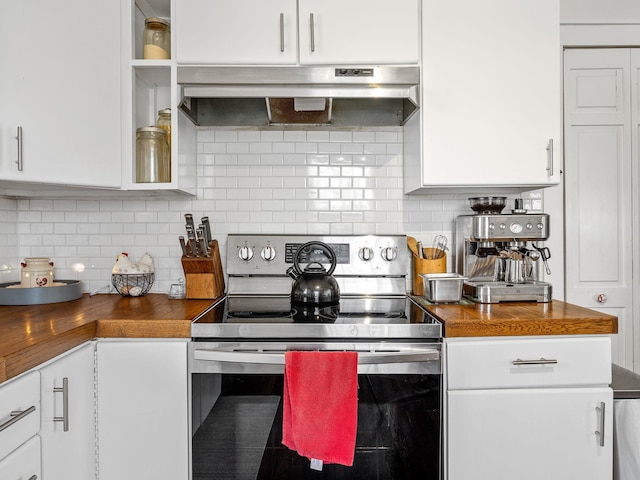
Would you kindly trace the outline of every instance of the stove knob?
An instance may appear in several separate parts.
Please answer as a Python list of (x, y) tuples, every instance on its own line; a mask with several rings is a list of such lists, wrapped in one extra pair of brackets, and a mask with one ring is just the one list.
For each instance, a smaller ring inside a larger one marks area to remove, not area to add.
[(385, 247), (384, 249), (383, 247), (381, 254), (382, 258), (386, 261), (393, 261), (397, 256), (397, 250), (393, 247)]
[(252, 259), (254, 253), (251, 247), (247, 246), (244, 246), (239, 248), (238, 253), (239, 258), (244, 261), (248, 261)]
[(263, 248), (261, 252), (261, 256), (264, 260), (269, 262), (274, 260), (276, 256), (276, 251), (274, 247), (268, 245)]
[(363, 261), (368, 261), (372, 260), (374, 255), (373, 250), (371, 247), (364, 247), (360, 249), (359, 254), (359, 258)]

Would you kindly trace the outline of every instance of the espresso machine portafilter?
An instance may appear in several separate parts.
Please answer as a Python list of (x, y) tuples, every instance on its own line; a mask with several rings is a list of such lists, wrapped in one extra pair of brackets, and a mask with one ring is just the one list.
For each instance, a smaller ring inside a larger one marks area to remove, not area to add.
[(547, 260), (550, 256), (548, 248), (539, 246), (538, 243), (547, 240), (549, 235), (549, 215), (519, 213), (509, 214), (479, 213), (481, 214), (459, 216), (456, 221), (456, 250), (457, 272), (467, 277), (463, 287), (463, 296), (480, 303), (495, 303), (507, 301), (526, 301), (549, 302), (551, 298), (551, 284), (540, 281), (542, 262), (548, 271)]

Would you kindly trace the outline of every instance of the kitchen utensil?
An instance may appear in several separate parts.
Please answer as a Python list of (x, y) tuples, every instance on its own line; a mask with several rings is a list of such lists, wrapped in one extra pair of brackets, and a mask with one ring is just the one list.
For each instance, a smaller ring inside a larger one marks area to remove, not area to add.
[(469, 200), (470, 208), (475, 212), (481, 214), (497, 214), (501, 213), (504, 208), (506, 204), (506, 197), (498, 196), (495, 197), (491, 196), (485, 197), (472, 197), (467, 200)]
[(207, 243), (205, 242), (204, 231), (204, 230), (199, 228), (196, 230), (196, 234), (198, 246), (201, 256), (205, 257), (209, 256), (208, 253)]
[(209, 245), (209, 257), (182, 257), (182, 266), (185, 274), (186, 286), (186, 298), (191, 299), (215, 299), (224, 295), (225, 287), (225, 282), (222, 267), (218, 243), (216, 240), (212, 240)]
[(435, 259), (443, 257), (447, 248), (447, 237), (443, 235), (435, 235), (433, 243), (433, 258)]
[(417, 241), (414, 237), (408, 236), (407, 237), (407, 244), (409, 249), (412, 253), (414, 257), (416, 257), (420, 258), (421, 256), (418, 250)]
[(551, 274), (551, 271), (549, 266), (547, 260), (551, 258), (551, 256), (550, 251), (548, 247), (539, 247), (532, 243), (532, 245), (540, 254), (547, 274)]
[(417, 248), (419, 257), (425, 259), (423, 258), (427, 258), (425, 255), (423, 245), (424, 244), (420, 241), (418, 241), (417, 244)]
[[(286, 272), (294, 281), (291, 290), (291, 303), (312, 304), (320, 306), (329, 305), (334, 305), (339, 303), (340, 290), (336, 279), (332, 276), (337, 264), (337, 258), (333, 249), (328, 245), (322, 242), (316, 241), (312, 241), (304, 244), (299, 247), (293, 257), (293, 266), (288, 268)], [(331, 265), (328, 272), (321, 263), (311, 260), (311, 255), (309, 255), (310, 261), (302, 271), (300, 267), (300, 255), (304, 252), (310, 252), (311, 247), (320, 247), (325, 254), (330, 257)]]
[(201, 219), (205, 235), (205, 239), (207, 244), (208, 245), (211, 240), (213, 240), (210, 224), (208, 216), (206, 216)]
[(189, 252), (188, 252), (184, 236), (180, 236), (179, 239), (180, 245), (182, 250), (183, 256), (189, 256)]

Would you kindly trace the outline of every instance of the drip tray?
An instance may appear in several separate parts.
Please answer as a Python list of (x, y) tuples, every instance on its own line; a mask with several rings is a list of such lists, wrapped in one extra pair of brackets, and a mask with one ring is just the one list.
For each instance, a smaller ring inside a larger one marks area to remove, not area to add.
[(468, 298), (477, 303), (491, 303), (510, 302), (533, 301), (540, 303), (546, 303), (552, 301), (552, 288), (551, 284), (543, 282), (529, 282), (521, 284), (508, 283), (504, 282), (466, 282), (463, 286), (463, 296)]

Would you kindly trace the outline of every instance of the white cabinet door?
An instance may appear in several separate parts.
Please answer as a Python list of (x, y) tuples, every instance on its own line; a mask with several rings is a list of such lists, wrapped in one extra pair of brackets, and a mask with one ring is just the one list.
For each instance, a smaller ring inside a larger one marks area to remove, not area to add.
[(42, 467), (44, 478), (51, 480), (84, 480), (95, 477), (95, 413), (94, 390), (94, 344), (91, 343), (69, 353), (40, 369), (41, 381), (41, 403), (42, 407), (40, 436), (42, 440)]
[(102, 480), (136, 480), (143, 479), (166, 480), (188, 480), (188, 465), (189, 435), (187, 354), (186, 341), (106, 341), (99, 340), (97, 346), (99, 477)]
[(297, 17), (296, 0), (235, 0), (231, 2), (224, 0), (181, 0), (175, 3), (176, 9), (173, 21), (176, 37), (177, 59), (178, 63), (215, 64), (295, 64), (297, 60)]
[[(40, 451), (41, 443), (39, 435), (35, 435), (24, 444), (0, 461), (0, 478), (4, 480), (36, 480), (41, 478), (41, 464)], [(43, 477), (48, 479), (49, 477)]]
[(456, 0), (452, 1), (424, 0), (422, 4), (422, 93), (421, 120), (422, 148), (405, 156), (405, 189), (406, 193), (426, 188), (487, 187), (535, 188), (559, 183), (562, 152), (560, 143), (561, 93), (559, 22), (559, 0), (494, 0), (479, 2), (475, 0)]
[[(0, 2), (0, 64), (3, 70), (0, 79), (0, 180), (109, 187), (121, 187), (121, 157), (120, 38), (120, 3), (115, 1), (75, 0), (63, 4), (42, 0), (16, 2), (10, 1)], [(22, 129), (22, 144), (20, 160), (16, 138), (18, 126)]]
[[(458, 391), (448, 392), (448, 452), (447, 463), (449, 480), (491, 479), (496, 480), (565, 480), (569, 479), (592, 480), (612, 479), (612, 424), (613, 406), (612, 391), (608, 388), (561, 388), (557, 389), (515, 389)], [(595, 433), (602, 428), (601, 402), (604, 402), (604, 447), (600, 443), (600, 435)]]
[(384, 0), (299, 0), (300, 64), (354, 64), (358, 65), (395, 64), (417, 64), (419, 57), (419, 0), (395, 0), (391, 2)]
[(569, 49), (564, 52), (565, 172), (565, 193), (566, 295), (567, 301), (589, 308), (593, 308), (618, 317), (619, 334), (613, 338), (614, 350), (614, 363), (633, 369), (633, 321), (634, 251), (637, 252), (637, 215), (634, 210), (639, 194), (633, 172), (640, 157), (637, 140), (640, 115), (638, 104), (640, 97), (637, 85), (640, 49)]

